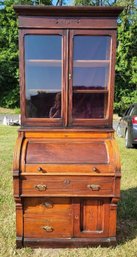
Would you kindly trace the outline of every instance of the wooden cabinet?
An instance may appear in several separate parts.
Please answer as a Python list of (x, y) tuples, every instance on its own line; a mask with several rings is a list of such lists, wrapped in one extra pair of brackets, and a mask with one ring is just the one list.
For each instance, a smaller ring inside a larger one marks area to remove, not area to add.
[(120, 195), (120, 167), (119, 154), (115, 140), (112, 126), (114, 83), (114, 72), (116, 41), (116, 20), (122, 9), (117, 7), (72, 7), (14, 6), (19, 18), (20, 79), (21, 103), (21, 124), (15, 149), (13, 169), (14, 194), (16, 205), (16, 219), (17, 247), (29, 246), (34, 247), (84, 247), (101, 244), (108, 245), (116, 243), (116, 213), (117, 205)]

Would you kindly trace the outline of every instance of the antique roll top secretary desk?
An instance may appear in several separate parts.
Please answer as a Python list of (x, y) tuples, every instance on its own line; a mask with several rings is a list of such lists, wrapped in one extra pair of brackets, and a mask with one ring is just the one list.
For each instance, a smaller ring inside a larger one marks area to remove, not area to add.
[(72, 7), (14, 6), (19, 18), (20, 77), (21, 105), (21, 124), (15, 149), (13, 170), (14, 194), (16, 205), (16, 217), (17, 247), (29, 246), (34, 247), (81, 247), (102, 244), (108, 245), (116, 242), (116, 213), (117, 205), (120, 195), (120, 167), (119, 154), (115, 140), (112, 125), (114, 82), (115, 75), (114, 71), (116, 44), (116, 20), (123, 8), (99, 7)]

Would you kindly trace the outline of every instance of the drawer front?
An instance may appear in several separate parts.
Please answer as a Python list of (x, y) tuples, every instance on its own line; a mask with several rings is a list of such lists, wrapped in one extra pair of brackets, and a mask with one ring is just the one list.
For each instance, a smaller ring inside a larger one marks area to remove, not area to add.
[(78, 174), (83, 174), (88, 173), (86, 174), (91, 174), (114, 173), (114, 166), (109, 164), (104, 164), (100, 165), (96, 164), (66, 164), (68, 165), (62, 164), (26, 164), (25, 167), (25, 172), (30, 173), (45, 174), (52, 173), (56, 174), (55, 173), (61, 174), (65, 173), (71, 174), (69, 173)]
[(59, 237), (62, 238), (68, 238), (72, 237), (73, 229), (73, 219), (72, 214), (73, 216), (71, 200), (70, 198), (63, 199), (65, 198), (45, 198), (41, 197), (43, 198), (24, 198), (24, 237), (41, 238), (55, 238)]
[(111, 196), (114, 194), (114, 190), (115, 182), (114, 177), (103, 177), (79, 176), (24, 176), (26, 175), (22, 176), (21, 195), (24, 196), (40, 196), (44, 195), (55, 196), (92, 196)]

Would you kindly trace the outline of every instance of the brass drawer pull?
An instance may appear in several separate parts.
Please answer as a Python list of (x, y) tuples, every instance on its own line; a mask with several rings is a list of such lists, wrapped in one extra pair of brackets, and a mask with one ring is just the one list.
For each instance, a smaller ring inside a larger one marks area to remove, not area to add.
[(53, 230), (53, 227), (49, 226), (45, 226), (42, 228), (48, 232), (53, 232), (54, 228)]
[(51, 202), (45, 202), (44, 205), (46, 208), (53, 208), (53, 203)]
[(48, 188), (46, 187), (48, 186), (44, 185), (38, 184), (40, 185), (36, 185), (35, 188), (36, 190), (40, 191), (44, 191)]
[(100, 189), (100, 185), (90, 184), (86, 186), (88, 187), (86, 188), (88, 188), (94, 191), (99, 191)]

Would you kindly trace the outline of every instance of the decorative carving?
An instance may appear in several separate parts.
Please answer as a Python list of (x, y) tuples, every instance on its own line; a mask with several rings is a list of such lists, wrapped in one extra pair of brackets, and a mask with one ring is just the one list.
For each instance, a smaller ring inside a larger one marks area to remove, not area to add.
[(56, 24), (63, 25), (74, 25), (72, 24), (77, 25), (75, 24), (80, 24), (80, 19), (72, 18), (67, 18), (63, 19), (62, 17), (62, 19), (60, 18), (58, 19), (56, 19)]

